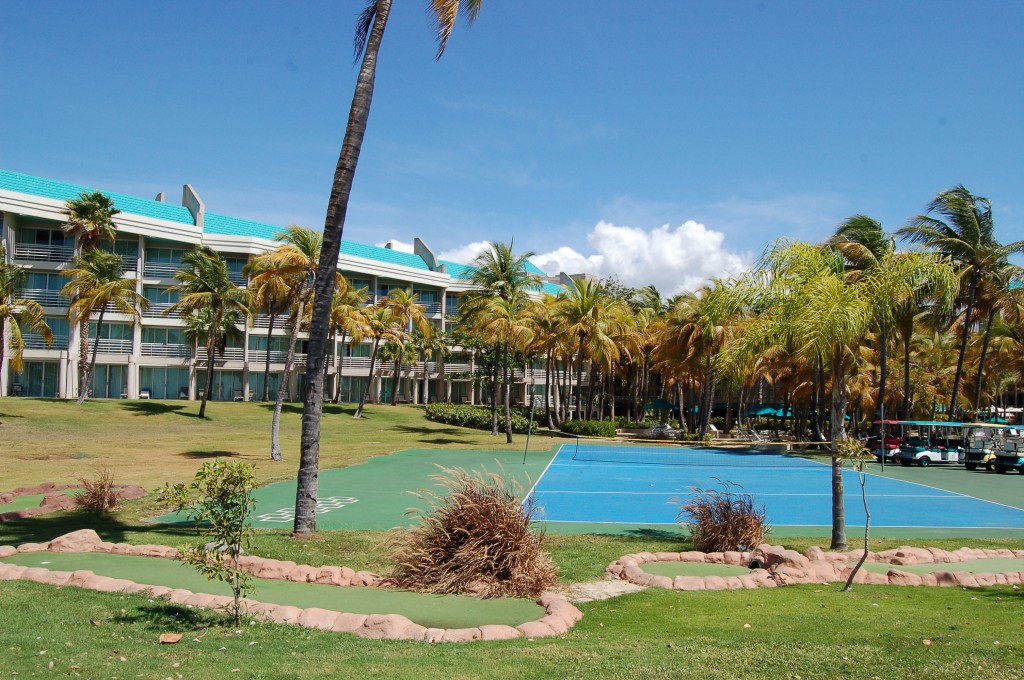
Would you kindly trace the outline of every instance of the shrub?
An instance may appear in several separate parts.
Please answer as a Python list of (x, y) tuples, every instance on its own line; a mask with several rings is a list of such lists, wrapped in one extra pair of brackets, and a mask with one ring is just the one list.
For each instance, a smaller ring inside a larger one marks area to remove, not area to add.
[(391, 539), (394, 549), (392, 560), (397, 565), (391, 577), (399, 586), (420, 592), (450, 594), (473, 594), (484, 598), (506, 596), (535, 598), (557, 581), (557, 569), (542, 549), (543, 533), (530, 530), (534, 509), (530, 502), (520, 503), (521, 489), (505, 481), (500, 475), (484, 471), (468, 472), (462, 469), (442, 469), (443, 473), (432, 477), (443, 485), (443, 492), (421, 491), (415, 494), (428, 502), (428, 509), (409, 511), (420, 516), (419, 524), (411, 530), (394, 534)]
[[(443, 402), (434, 402), (426, 406), (426, 416), (429, 420), (446, 424), (483, 430), (491, 430), (491, 411), (489, 407), (454, 404)], [(520, 407), (511, 409), (511, 420), (513, 433), (523, 434), (527, 432), (529, 424), (529, 413)], [(498, 422), (499, 431), (504, 432), (504, 411), (499, 407)]]
[(657, 425), (658, 421), (650, 418), (640, 421), (633, 421), (629, 420), (624, 417), (617, 417), (615, 423), (617, 429), (651, 429)]
[(108, 468), (102, 468), (94, 479), (78, 478), (84, 490), (73, 498), (77, 507), (92, 513), (101, 514), (111, 512), (116, 508), (119, 499), (115, 489), (113, 475)]
[(561, 431), (580, 436), (593, 437), (614, 437), (616, 434), (616, 424), (610, 421), (592, 420), (571, 420), (563, 423), (561, 427)]
[[(703, 489), (691, 486), (692, 497), (681, 506), (677, 519), (690, 533), (694, 548), (705, 552), (740, 551), (751, 549), (764, 542), (768, 531), (764, 507), (755, 507), (753, 495), (733, 491), (742, 487), (727, 481), (718, 481), (721, 488)], [(672, 502), (679, 502), (680, 498), (672, 498)]]

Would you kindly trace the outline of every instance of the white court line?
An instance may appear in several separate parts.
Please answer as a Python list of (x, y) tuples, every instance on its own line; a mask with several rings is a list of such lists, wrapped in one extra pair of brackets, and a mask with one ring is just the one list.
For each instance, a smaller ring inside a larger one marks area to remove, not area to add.
[[(663, 495), (669, 493), (677, 495), (694, 495), (695, 492), (685, 491), (644, 491), (640, 492), (632, 491), (590, 491), (568, 490), (541, 490), (539, 494), (567, 494), (590, 495)], [(868, 494), (868, 498), (932, 498), (958, 499), (963, 498), (974, 500), (979, 500), (969, 496), (949, 495), (917, 495), (911, 496), (900, 494)], [(752, 493), (756, 497), (831, 497), (831, 492), (823, 493)]]
[[(907, 525), (880, 525), (872, 524), (873, 528), (925, 529), (943, 529), (974, 530), (981, 529), (999, 531), (1019, 531), (1021, 527), (988, 527), (949, 525), (933, 526)], [(568, 524), (636, 525), (647, 526), (679, 526), (679, 522), (624, 522), (580, 520), (538, 520), (538, 521)], [(783, 524), (773, 523), (771, 527), (828, 527), (830, 524)], [(858, 527), (863, 525), (849, 525)]]
[(560, 454), (562, 449), (565, 445), (563, 444), (549, 462), (548, 464), (523, 498), (521, 502), (521, 506), (532, 495), (537, 486), (554, 462), (554, 461)]

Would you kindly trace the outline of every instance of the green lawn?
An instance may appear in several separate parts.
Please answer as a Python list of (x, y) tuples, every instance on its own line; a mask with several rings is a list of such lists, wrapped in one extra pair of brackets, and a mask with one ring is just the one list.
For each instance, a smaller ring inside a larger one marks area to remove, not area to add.
[[(205, 614), (138, 596), (107, 594), (21, 582), (0, 582), (0, 675), (77, 675), (89, 678), (241, 677), (248, 678), (387, 677), (392, 678), (562, 677), (829, 678), (1024, 678), (1024, 592), (1004, 586), (974, 590), (858, 586), (852, 593), (842, 593), (838, 584), (752, 591), (686, 593), (656, 589), (581, 606), (586, 616), (569, 634), (553, 639), (448, 645), (374, 641), (271, 623), (246, 624), (239, 634)], [(71, 483), (103, 464), (114, 470), (116, 481), (154, 488), (164, 482), (188, 481), (202, 462), (218, 454), (256, 462), (263, 483), (295, 476), (299, 413), (289, 407), (283, 424), (285, 463), (268, 462), (269, 408), (258, 404), (210, 404), (210, 421), (196, 419), (197, 404), (182, 402), (91, 402), (80, 409), (70, 402), (0, 398), (0, 490), (47, 481)], [(321, 456), (324, 468), (345, 466), (397, 450), (429, 447), (522, 450), (522, 436), (510, 448), (486, 434), (428, 423), (416, 407), (372, 407), (366, 420), (353, 421), (348, 408), (332, 408), (325, 419)], [(95, 528), (105, 540), (176, 545), (196, 540), (190, 528), (153, 525), (143, 521), (163, 510), (151, 497), (131, 502), (112, 515), (98, 518), (75, 511), (0, 524), (0, 545), (43, 540), (83, 527)], [(332, 564), (387, 573), (386, 531), (324, 531), (309, 539), (292, 539), (284, 529), (258, 531), (252, 553), (316, 565)], [(600, 579), (607, 564), (626, 553), (687, 550), (690, 546), (677, 531), (639, 530), (631, 535), (548, 535), (547, 545), (565, 583)], [(1023, 547), (1019, 539), (927, 539), (936, 547)], [(787, 537), (778, 541), (798, 550), (823, 542), (819, 537)], [(161, 632), (182, 632), (186, 637), (177, 645), (158, 645)], [(904, 540), (886, 539), (871, 543), (876, 551), (900, 545)], [(551, 440), (535, 439), (537, 451), (550, 449)]]

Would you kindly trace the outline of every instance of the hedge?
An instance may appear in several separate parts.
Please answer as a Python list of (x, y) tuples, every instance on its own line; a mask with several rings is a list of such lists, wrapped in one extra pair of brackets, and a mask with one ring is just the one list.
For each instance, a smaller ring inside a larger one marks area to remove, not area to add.
[[(491, 407), (434, 402), (426, 405), (426, 417), (432, 421), (457, 426), (489, 431), (491, 427)], [(528, 431), (529, 416), (519, 408), (512, 408), (511, 413), (512, 433), (524, 434)], [(503, 408), (499, 408), (498, 417), (498, 427), (501, 432), (505, 431), (505, 422)]]
[(561, 431), (580, 436), (595, 437), (615, 437), (616, 433), (616, 423), (610, 421), (592, 420), (572, 420), (562, 423)]

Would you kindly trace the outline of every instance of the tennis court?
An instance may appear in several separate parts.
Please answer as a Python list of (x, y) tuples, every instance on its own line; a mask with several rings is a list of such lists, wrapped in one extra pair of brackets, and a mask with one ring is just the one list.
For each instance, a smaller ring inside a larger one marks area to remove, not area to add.
[[(540, 519), (553, 524), (675, 525), (679, 506), (668, 499), (675, 496), (683, 502), (692, 495), (692, 487), (713, 488), (722, 480), (737, 484), (765, 507), (768, 521), (773, 528), (827, 528), (831, 526), (831, 469), (828, 458), (806, 458), (791, 454), (760, 450), (601, 445), (583, 442), (562, 445), (531, 491)], [(952, 535), (965, 531), (1017, 535), (1024, 529), (1024, 509), (929, 485), (893, 478), (890, 465), (884, 473), (872, 464), (866, 485), (873, 529), (925, 528)], [(863, 525), (865, 518), (856, 471), (844, 470), (846, 520), (850, 526)], [(951, 474), (970, 475), (965, 470), (950, 468)], [(992, 483), (1006, 483), (1006, 475)]]

